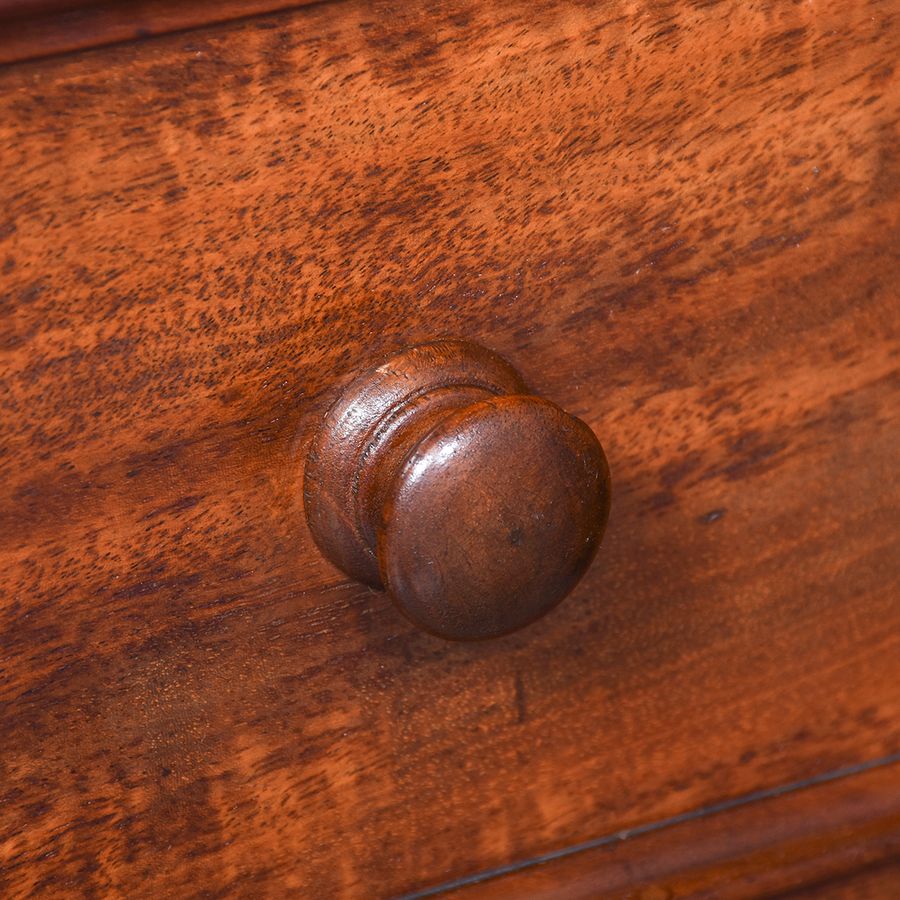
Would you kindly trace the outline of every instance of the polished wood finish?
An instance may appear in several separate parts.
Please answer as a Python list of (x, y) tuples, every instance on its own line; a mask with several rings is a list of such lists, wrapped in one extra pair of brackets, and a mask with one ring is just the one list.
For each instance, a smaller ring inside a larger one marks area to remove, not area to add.
[(449, 885), (438, 894), (451, 900), (585, 900), (609, 898), (736, 900), (751, 897), (810, 897), (847, 900), (851, 897), (893, 899), (900, 884), (900, 765), (895, 762), (764, 797), (749, 798), (723, 809), (711, 809), (684, 821), (666, 823), (639, 834), (612, 835), (597, 845), (555, 859), (526, 861), (512, 871), (475, 875), (467, 885)]
[(401, 611), (422, 628), (447, 639), (474, 640), (500, 636), (527, 625), (555, 607), (573, 588), (593, 560), (608, 519), (610, 503), (610, 471), (600, 443), (587, 426), (549, 402), (530, 396), (519, 374), (500, 357), (473, 343), (447, 339), (410, 348), (362, 374), (331, 407), (310, 449), (305, 474), (305, 504), (312, 535), (325, 554), (348, 575), (389, 592)]
[(182, 31), (204, 25), (229, 21), (288, 8), (302, 7), (317, 0), (105, 0), (0, 0), (0, 65), (129, 41), (140, 41), (160, 35)]
[[(391, 896), (900, 751), (900, 582), (897, 371), (899, 14), (895, 3), (502, 3), (457, 1), (435, 8), (339, 3), (0, 71), (0, 661), (0, 894), (186, 894)], [(470, 644), (441, 642), (408, 623), (384, 597), (337, 573), (312, 544), (302, 508), (302, 466), (314, 428), (356, 371), (434, 334), (456, 334), (502, 353), (530, 384), (601, 435), (617, 488), (598, 562), (555, 613), (506, 638)]]

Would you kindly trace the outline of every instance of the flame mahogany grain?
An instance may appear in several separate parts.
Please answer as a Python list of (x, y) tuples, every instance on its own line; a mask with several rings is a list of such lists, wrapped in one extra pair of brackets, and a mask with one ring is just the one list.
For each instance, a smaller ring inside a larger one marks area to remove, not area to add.
[[(900, 522), (898, 368), (900, 33), (897, 2), (474, 2), (371, 4), (349, 1), (0, 69), (0, 896), (391, 896), (900, 751)], [(454, 334), (497, 350), (531, 386), (601, 434), (616, 482), (616, 499), (598, 562), (554, 614), (506, 638), (469, 645), (441, 642), (408, 623), (384, 597), (341, 576), (314, 547), (302, 514), (302, 465), (311, 434), (340, 391), (363, 366), (437, 334)]]

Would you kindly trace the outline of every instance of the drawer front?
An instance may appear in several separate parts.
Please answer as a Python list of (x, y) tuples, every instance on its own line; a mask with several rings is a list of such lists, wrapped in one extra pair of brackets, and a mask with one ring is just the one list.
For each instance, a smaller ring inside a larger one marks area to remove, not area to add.
[[(614, 3), (564, 3), (330, 4), (0, 70), (0, 279), (0, 842), (0, 894), (382, 896), (408, 892), (900, 753), (900, 589), (897, 486), (898, 160), (897, 3)], [(613, 507), (600, 557), (568, 600), (546, 618), (511, 636), (472, 645), (444, 642), (410, 625), (382, 594), (353, 583), (322, 558), (308, 532), (301, 499), (305, 450), (327, 407), (359, 369), (400, 348), (445, 334), (477, 341), (510, 359), (534, 391), (587, 422), (603, 440), (613, 477)]]

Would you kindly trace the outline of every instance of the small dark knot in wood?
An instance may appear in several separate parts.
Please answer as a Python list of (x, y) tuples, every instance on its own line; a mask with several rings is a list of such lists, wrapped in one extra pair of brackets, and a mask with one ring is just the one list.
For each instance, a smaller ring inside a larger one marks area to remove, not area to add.
[(324, 554), (344, 571), (362, 582), (388, 590), (399, 609), (420, 627), (447, 639), (468, 640), (498, 636), (521, 627), (549, 611), (569, 593), (591, 563), (604, 531), (611, 503), (609, 470), (602, 447), (588, 426), (548, 401), (529, 394), (518, 373), (505, 360), (475, 344), (448, 340), (411, 348), (356, 379), (329, 410), (310, 450), (305, 473), (305, 507), (313, 536)]

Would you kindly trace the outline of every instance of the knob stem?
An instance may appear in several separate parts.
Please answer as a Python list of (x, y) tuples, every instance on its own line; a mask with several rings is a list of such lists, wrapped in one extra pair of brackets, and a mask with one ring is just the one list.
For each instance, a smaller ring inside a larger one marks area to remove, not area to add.
[(411, 348), (353, 379), (329, 410), (310, 449), (305, 472), (304, 495), (307, 517), (314, 539), (325, 555), (339, 568), (356, 579), (377, 588), (383, 587), (375, 543), (376, 527), (381, 518), (387, 490), (405, 453), (446, 413), (482, 397), (527, 392), (520, 375), (505, 360), (485, 348), (459, 340), (442, 340)]

